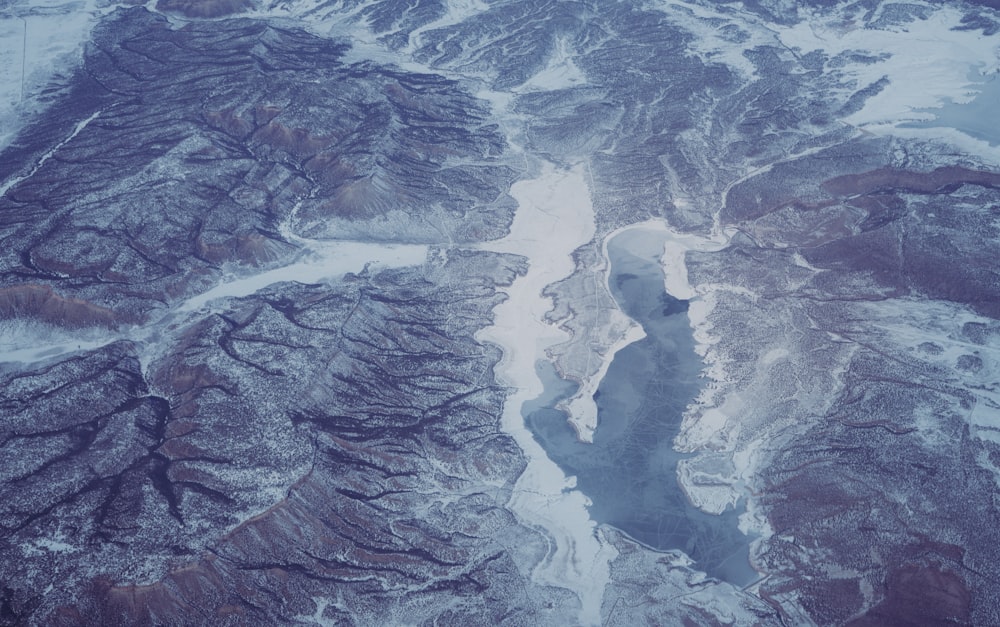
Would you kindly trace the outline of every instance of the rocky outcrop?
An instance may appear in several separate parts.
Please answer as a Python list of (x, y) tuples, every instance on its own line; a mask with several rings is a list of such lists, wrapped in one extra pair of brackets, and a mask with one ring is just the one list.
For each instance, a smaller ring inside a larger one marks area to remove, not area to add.
[(98, 306), (79, 299), (66, 298), (58, 294), (49, 286), (28, 284), (10, 287), (0, 288), (0, 319), (26, 318), (69, 328), (96, 326), (114, 327), (121, 322), (127, 321), (108, 308)]
[[(141, 371), (133, 346), (122, 342), (53, 368), (4, 375), (8, 411), (3, 420), (4, 481), (3, 532), (19, 559), (4, 561), (5, 602), (18, 620), (44, 616), (55, 624), (219, 621), (287, 622), (300, 615), (340, 616), (345, 603), (353, 620), (409, 620), (464, 598), (453, 617), (531, 615), (535, 602), (516, 590), (526, 585), (510, 554), (535, 533), (520, 527), (503, 505), (524, 464), (513, 441), (499, 432), (497, 418), (504, 395), (491, 374), (500, 353), (477, 344), (471, 336), (501, 297), (494, 291), (524, 269), (517, 260), (488, 253), (458, 253), (425, 268), (353, 276), (330, 288), (277, 287), (187, 327), (171, 350)], [(81, 410), (69, 414), (58, 407), (74, 401)], [(38, 595), (52, 583), (60, 591)]]
[(168, 13), (173, 13), (192, 18), (216, 18), (234, 15), (242, 12), (254, 6), (252, 0), (157, 0), (155, 9)]

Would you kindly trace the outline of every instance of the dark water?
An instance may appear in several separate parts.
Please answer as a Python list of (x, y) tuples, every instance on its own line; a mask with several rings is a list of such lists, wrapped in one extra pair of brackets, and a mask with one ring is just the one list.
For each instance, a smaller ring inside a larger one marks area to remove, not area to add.
[(666, 295), (658, 258), (662, 251), (662, 235), (635, 231), (623, 233), (609, 243), (608, 250), (612, 265), (611, 284), (613, 294), (625, 311), (645, 328), (647, 337), (618, 351), (595, 395), (598, 408), (598, 426), (592, 444), (580, 443), (562, 412), (553, 409), (554, 404), (574, 393), (576, 385), (559, 379), (549, 362), (540, 362), (539, 370), (546, 392), (522, 408), (528, 426), (548, 454), (567, 474), (577, 476), (577, 487), (591, 499), (590, 515), (595, 521), (612, 525), (655, 550), (680, 549), (690, 556), (702, 571), (742, 586), (757, 578), (748, 561), (749, 539), (736, 528), (739, 511), (729, 510), (719, 516), (707, 514), (691, 506), (676, 481), (676, 464), (685, 456), (673, 450), (672, 443), (678, 432), (684, 409), (699, 393), (702, 362), (694, 350), (694, 341), (687, 314), (687, 303)]

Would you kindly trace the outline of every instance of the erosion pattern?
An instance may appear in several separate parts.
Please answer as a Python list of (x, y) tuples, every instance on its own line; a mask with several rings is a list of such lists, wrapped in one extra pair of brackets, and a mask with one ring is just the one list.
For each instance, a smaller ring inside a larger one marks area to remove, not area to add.
[[(0, 112), (18, 129), (0, 152), (0, 620), (4, 624), (856, 624), (1000, 624), (1000, 503), (1000, 143), (925, 124), (928, 106), (961, 106), (996, 67), (1000, 14), (988, 3), (676, 2), (385, 0), (289, 3), (260, 0), (162, 0), (139, 7), (130, 2), (39, 9), (17, 1), (1, 9), (5, 49), (29, 51), (32, 20), (78, 19), (79, 48), (27, 79)], [(502, 250), (519, 205), (510, 192), (516, 182), (582, 165), (593, 210), (593, 239), (573, 252), (573, 274), (548, 286), (549, 320), (570, 338), (539, 357), (586, 390), (629, 329), (609, 289), (603, 243), (615, 230), (650, 220), (721, 245), (689, 250), (680, 263), (691, 289), (690, 317), (705, 375), (673, 445), (684, 454), (676, 478), (690, 503), (713, 515), (739, 503), (758, 580), (743, 588), (705, 576), (680, 550), (653, 551), (609, 526), (595, 527), (603, 558), (576, 552), (517, 503), (518, 481), (530, 460), (500, 419), (510, 391), (497, 381), (504, 348), (476, 339), (533, 259)], [(596, 600), (581, 580), (601, 581)], [(553, 567), (565, 548), (574, 559)]]

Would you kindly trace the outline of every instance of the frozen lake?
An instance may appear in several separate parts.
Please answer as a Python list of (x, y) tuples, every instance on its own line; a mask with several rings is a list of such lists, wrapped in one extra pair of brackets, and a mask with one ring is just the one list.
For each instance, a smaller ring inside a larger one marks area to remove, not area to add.
[(907, 123), (900, 126), (912, 128), (953, 128), (977, 139), (983, 140), (993, 146), (1000, 145), (1000, 126), (996, 122), (997, 113), (1000, 109), (1000, 78), (994, 74), (988, 78), (976, 73), (972, 78), (979, 93), (968, 103), (950, 102), (939, 108), (920, 110), (924, 112), (934, 114), (934, 119), (918, 122)]
[(729, 510), (717, 517), (692, 507), (676, 481), (677, 462), (685, 456), (672, 449), (685, 408), (699, 393), (702, 362), (694, 350), (695, 343), (687, 314), (687, 302), (670, 297), (664, 290), (664, 277), (659, 260), (663, 253), (664, 233), (634, 229), (616, 236), (607, 246), (611, 263), (610, 288), (625, 312), (642, 325), (648, 336), (618, 351), (595, 395), (598, 411), (598, 424), (592, 444), (580, 442), (562, 412), (553, 408), (559, 400), (575, 393), (576, 385), (559, 379), (549, 362), (539, 362), (539, 376), (545, 384), (545, 393), (522, 407), (528, 426), (549, 455), (568, 474), (577, 476), (577, 487), (593, 501), (589, 514), (596, 522), (610, 524), (646, 545), (660, 550), (680, 549), (694, 559), (699, 568), (716, 577), (744, 586), (757, 578), (748, 561), (749, 539), (737, 529), (737, 511)]

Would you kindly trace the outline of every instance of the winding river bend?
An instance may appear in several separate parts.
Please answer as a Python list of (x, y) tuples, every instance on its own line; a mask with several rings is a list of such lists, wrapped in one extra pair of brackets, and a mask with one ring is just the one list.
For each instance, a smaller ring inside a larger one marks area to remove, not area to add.
[(646, 337), (622, 349), (615, 356), (594, 397), (598, 408), (598, 424), (592, 444), (580, 442), (556, 404), (576, 392), (575, 384), (559, 379), (549, 362), (539, 361), (538, 375), (545, 383), (545, 393), (521, 407), (527, 425), (548, 454), (567, 474), (577, 476), (577, 487), (591, 499), (590, 514), (594, 521), (614, 526), (642, 543), (659, 550), (678, 549), (686, 552), (704, 572), (741, 586), (758, 578), (748, 561), (749, 539), (736, 528), (739, 511), (729, 509), (721, 515), (706, 514), (691, 505), (677, 483), (676, 464), (685, 456), (672, 448), (686, 407), (699, 393), (702, 363), (694, 349), (695, 343), (687, 314), (688, 302), (668, 295), (664, 288), (664, 275), (660, 263), (665, 237), (662, 232), (636, 228), (616, 235), (606, 246), (611, 267), (609, 281), (612, 293), (624, 311), (643, 326)]

